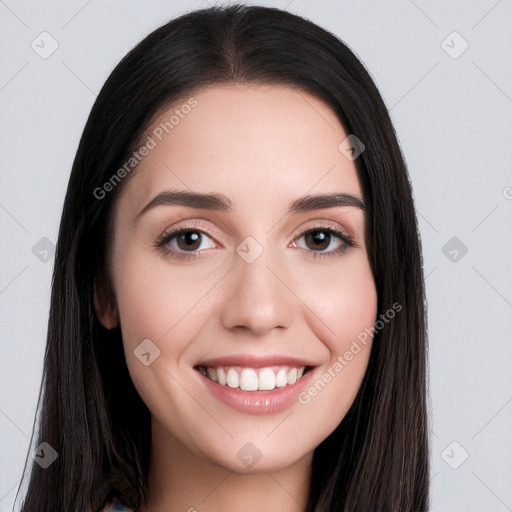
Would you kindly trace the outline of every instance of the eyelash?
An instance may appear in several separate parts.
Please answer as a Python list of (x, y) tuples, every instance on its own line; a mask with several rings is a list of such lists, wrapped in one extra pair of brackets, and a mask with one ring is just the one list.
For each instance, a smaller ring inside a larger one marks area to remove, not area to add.
[[(308, 229), (297, 235), (294, 240), (298, 239), (310, 233), (319, 232), (324, 232), (330, 235), (334, 235), (345, 243), (336, 249), (329, 252), (320, 252), (312, 250), (300, 248), (299, 249), (312, 254), (314, 258), (321, 258), (342, 255), (348, 248), (356, 245), (351, 237), (345, 233), (331, 226), (323, 225)], [(181, 228), (168, 232), (164, 232), (157, 241), (154, 246), (169, 255), (179, 260), (189, 260), (200, 255), (202, 251), (192, 252), (178, 252), (168, 247), (169, 242), (175, 237), (182, 234), (190, 232), (199, 233), (208, 237), (213, 238), (205, 232), (197, 228), (189, 227), (187, 228)]]

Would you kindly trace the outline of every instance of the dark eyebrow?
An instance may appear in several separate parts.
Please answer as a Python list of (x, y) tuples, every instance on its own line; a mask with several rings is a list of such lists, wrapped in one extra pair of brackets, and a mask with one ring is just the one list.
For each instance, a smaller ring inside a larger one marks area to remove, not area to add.
[(353, 195), (344, 193), (333, 193), (331, 194), (327, 194), (311, 195), (300, 198), (290, 203), (288, 211), (291, 213), (309, 211), (318, 209), (347, 206), (355, 206), (365, 211), (365, 205), (362, 199)]
[[(147, 203), (137, 216), (139, 218), (150, 209), (162, 205), (179, 205), (193, 208), (229, 212), (234, 209), (234, 205), (232, 201), (223, 194), (191, 192), (187, 191), (165, 191), (160, 193)], [(300, 198), (290, 203), (288, 207), (288, 213), (293, 213), (309, 211), (319, 209), (344, 206), (354, 206), (364, 210), (365, 206), (363, 200), (353, 195), (344, 193), (311, 195)]]
[(138, 213), (137, 217), (141, 216), (151, 208), (162, 205), (178, 205), (201, 209), (208, 209), (218, 211), (231, 211), (235, 208), (233, 204), (224, 194), (203, 193), (183, 191), (165, 191), (160, 193), (156, 196)]

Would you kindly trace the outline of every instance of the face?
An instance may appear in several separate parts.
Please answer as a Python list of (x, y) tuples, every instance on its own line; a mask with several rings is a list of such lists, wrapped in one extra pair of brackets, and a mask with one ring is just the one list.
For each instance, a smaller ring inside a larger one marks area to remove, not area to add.
[[(193, 108), (181, 108), (181, 103), (166, 111), (148, 131), (147, 147), (151, 147), (124, 188), (116, 213), (112, 260), (115, 315), (120, 322), (127, 365), (136, 389), (151, 412), (154, 440), (237, 473), (273, 471), (310, 456), (315, 448), (337, 427), (352, 404), (366, 370), (372, 338), (361, 344), (357, 337), (375, 322), (377, 303), (376, 292), (365, 245), (365, 225), (361, 190), (354, 163), (338, 147), (347, 135), (333, 112), (318, 98), (285, 86), (216, 86), (194, 95)], [(162, 129), (178, 108), (171, 128)], [(99, 313), (104, 324), (113, 320)]]

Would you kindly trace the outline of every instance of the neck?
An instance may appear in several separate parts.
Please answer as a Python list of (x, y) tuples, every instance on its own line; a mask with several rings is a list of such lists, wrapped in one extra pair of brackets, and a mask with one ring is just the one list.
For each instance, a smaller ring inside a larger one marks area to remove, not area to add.
[(157, 422), (152, 419), (152, 443), (149, 474), (149, 483), (150, 487), (148, 499), (140, 512), (159, 512), (166, 510), (189, 512), (197, 512), (205, 510), (209, 512), (260, 512), (264, 510), (278, 510), (282, 512), (304, 512), (308, 496), (312, 457), (310, 453), (287, 467), (274, 471), (265, 471), (242, 474), (236, 473), (192, 452)]

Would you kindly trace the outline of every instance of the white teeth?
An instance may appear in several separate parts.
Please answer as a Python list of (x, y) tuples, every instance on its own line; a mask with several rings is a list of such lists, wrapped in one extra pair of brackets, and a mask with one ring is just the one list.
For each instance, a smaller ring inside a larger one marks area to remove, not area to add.
[(256, 373), (253, 369), (243, 369), (240, 376), (240, 389), (247, 391), (253, 391), (258, 390), (258, 377)]
[(221, 385), (226, 385), (234, 389), (239, 388), (244, 391), (271, 390), (293, 384), (302, 377), (305, 371), (305, 367), (294, 368), (286, 367), (269, 367), (258, 369), (234, 367), (229, 367), (207, 368), (200, 366), (199, 370), (202, 374)]
[(284, 387), (287, 383), (287, 375), (286, 370), (282, 369), (276, 374), (275, 385), (277, 387)]
[(230, 368), (226, 376), (226, 382), (229, 387), (234, 388), (238, 388), (239, 386), (239, 377), (237, 371), (232, 368)]
[(265, 368), (260, 372), (259, 379), (257, 377), (258, 383), (258, 390), (272, 390), (275, 386), (276, 378), (273, 370), (269, 368)]
[(294, 384), (296, 382), (297, 378), (297, 369), (295, 368), (293, 368), (288, 372), (287, 377), (287, 383), (290, 385)]
[(217, 373), (218, 383), (222, 385), (226, 385), (226, 375), (223, 368), (219, 367), (221, 368), (217, 368)]

